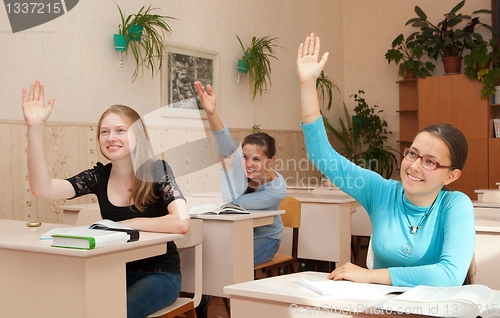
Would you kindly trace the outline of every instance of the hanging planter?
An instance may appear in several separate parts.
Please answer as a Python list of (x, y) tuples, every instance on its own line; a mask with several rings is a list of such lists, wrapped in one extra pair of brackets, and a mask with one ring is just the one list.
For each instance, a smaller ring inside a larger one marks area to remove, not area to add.
[(125, 36), (121, 34), (114, 34), (114, 42), (115, 50), (120, 51), (126, 51), (128, 46), (128, 42)]
[[(269, 35), (258, 39), (253, 36), (250, 47), (245, 49), (239, 37), (237, 36), (239, 42), (244, 53), (244, 54), (238, 63), (238, 75), (242, 73), (248, 73), (251, 92), (254, 100), (257, 94), (262, 95), (263, 92), (267, 90), (268, 82), (269, 80), (269, 87), (271, 84), (271, 67), (270, 59), (273, 58), (277, 60), (277, 58), (274, 54), (275, 48), (279, 46), (275, 43), (278, 38), (271, 38)], [(238, 77), (238, 84), (239, 82), (239, 76)]]
[(174, 18), (151, 13), (159, 8), (152, 8), (151, 5), (146, 8), (144, 5), (137, 13), (126, 16), (122, 12), (121, 8), (117, 5), (120, 13), (121, 21), (119, 25), (119, 34), (125, 38), (125, 45), (118, 46), (120, 63), (122, 66), (122, 51), (127, 51), (129, 45), (136, 63), (136, 67), (132, 77), (132, 83), (136, 78), (141, 70), (143, 74), (145, 68), (151, 70), (152, 78), (158, 72), (161, 67), (165, 56), (168, 51), (164, 43), (164, 34), (173, 32), (167, 22)]
[(241, 59), (239, 59), (238, 62), (238, 72), (241, 73), (248, 73), (248, 69), (247, 65), (245, 61)]
[(143, 30), (143, 26), (137, 25), (130, 25), (127, 31), (131, 41), (140, 41), (142, 37)]

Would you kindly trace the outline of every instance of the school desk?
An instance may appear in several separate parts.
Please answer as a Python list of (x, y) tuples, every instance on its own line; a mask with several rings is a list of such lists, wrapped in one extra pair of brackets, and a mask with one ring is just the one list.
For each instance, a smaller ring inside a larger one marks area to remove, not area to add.
[(500, 207), (487, 207), (481, 203), (479, 207), (474, 203), (476, 237), (475, 254), (476, 268), (477, 272), (473, 279), (473, 283), (485, 285), (493, 289), (500, 290), (500, 275), (498, 269), (498, 265), (500, 262)]
[(303, 277), (310, 281), (326, 280), (327, 273), (311, 272), (301, 272), (296, 274), (285, 275), (232, 285), (224, 287), (224, 292), (230, 296), (231, 310), (231, 317), (244, 318), (273, 318), (278, 317), (282, 318), (309, 317), (350, 317), (354, 318), (383, 317), (425, 317), (420, 315), (381, 313), (375, 310), (364, 313), (364, 311), (377, 306), (393, 296), (383, 296), (379, 298), (368, 298), (356, 301), (336, 299), (330, 296), (323, 296), (303, 286), (298, 283)]
[[(273, 211), (266, 210), (262, 211), (253, 211), (249, 214), (237, 215), (233, 214), (217, 215), (201, 215), (193, 217), (204, 220), (203, 257), (202, 289), (204, 294), (224, 297), (223, 290), (224, 286), (254, 279), (253, 252), (253, 228), (272, 223), (274, 215), (282, 214), (286, 211), (280, 210)], [(59, 207), (65, 212), (69, 210), (69, 214), (77, 214), (72, 216), (71, 221), (82, 223), (78, 215), (79, 211), (90, 211), (94, 209), (99, 209), (97, 205), (90, 204), (86, 205), (64, 206)], [(186, 197), (188, 209), (194, 206), (205, 204), (213, 204), (218, 205), (223, 202), (220, 195), (211, 198), (197, 197)], [(181, 270), (188, 272), (188, 267), (194, 264), (181, 261)], [(194, 286), (189, 277), (183, 277), (183, 286)], [(99, 214), (94, 212), (94, 216)]]
[(79, 318), (126, 317), (126, 262), (152, 257), (166, 252), (167, 242), (181, 238), (181, 234), (172, 234), (141, 232), (139, 241), (88, 250), (81, 250), (51, 247), (51, 240), (39, 240), (42, 234), (54, 228), (67, 225), (45, 223), (38, 227), (26, 227), (26, 221), (8, 220), (0, 220), (0, 302), (0, 317), (66, 317)]
[[(351, 260), (351, 219), (354, 208), (360, 206), (355, 199), (344, 193), (340, 194), (291, 193), (288, 195), (299, 200), (301, 204), (301, 221), (299, 233), (298, 254), (298, 259), (318, 260), (331, 262), (335, 262), (336, 266), (341, 265)], [(208, 192), (206, 193), (196, 193), (191, 196), (198, 198), (203, 198), (213, 200), (217, 199), (221, 202), (221, 192)], [(368, 217), (365, 212), (358, 211), (360, 216), (360, 219), (371, 227)], [(369, 235), (371, 234), (371, 230), (363, 230)], [(283, 242), (287, 242), (287, 237), (283, 236)], [(366, 215), (360, 215), (364, 212)]]

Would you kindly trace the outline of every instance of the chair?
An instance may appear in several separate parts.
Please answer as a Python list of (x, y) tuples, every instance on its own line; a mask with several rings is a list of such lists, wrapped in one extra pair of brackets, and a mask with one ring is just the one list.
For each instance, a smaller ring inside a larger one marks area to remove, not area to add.
[(301, 214), (300, 203), (297, 199), (287, 196), (281, 201), (280, 209), (287, 211), (281, 216), (284, 227), (288, 227), (293, 228), (292, 255), (288, 255), (277, 253), (275, 255), (271, 260), (254, 267), (254, 271), (261, 270), (267, 274), (267, 277), (271, 277), (274, 269), (278, 269), (278, 275), (295, 272), (293, 266), (297, 261), (298, 239), (298, 234), (300, 226), (300, 216)]
[[(477, 271), (476, 261), (475, 258), (475, 254), (474, 254), (469, 268), (465, 279), (463, 285), (464, 285), (474, 284), (474, 276), (476, 275)], [(368, 269), (373, 269), (373, 263), (374, 259), (373, 256), (372, 241), (370, 236), (367, 255), (366, 265)]]
[[(148, 316), (148, 318), (173, 318), (179, 315), (186, 313), (188, 318), (196, 318), (196, 313), (195, 308), (200, 302), (202, 294), (202, 251), (203, 229), (203, 220), (191, 219), (191, 226), (189, 232), (180, 239), (175, 241), (178, 248), (181, 253), (186, 252), (188, 248), (194, 247), (194, 260), (188, 260), (194, 262), (193, 271), (183, 273), (183, 286), (185, 281), (184, 277), (194, 279), (194, 298), (183, 297), (179, 297), (174, 303)], [(187, 261), (186, 257), (182, 260)], [(181, 257), (189, 255), (181, 255)]]

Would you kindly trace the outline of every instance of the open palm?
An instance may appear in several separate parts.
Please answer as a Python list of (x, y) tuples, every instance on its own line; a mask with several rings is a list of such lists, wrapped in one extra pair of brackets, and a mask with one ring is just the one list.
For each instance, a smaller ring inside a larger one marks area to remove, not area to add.
[(47, 120), (50, 114), (55, 100), (54, 99), (50, 100), (46, 107), (44, 104), (44, 87), (37, 81), (32, 83), (30, 87), (29, 93), (26, 92), (26, 88), (23, 88), (22, 97), (22, 104), (23, 114), (26, 122), (28, 126), (43, 125)]
[(312, 32), (311, 35), (305, 39), (305, 43), (301, 43), (298, 51), (297, 66), (299, 79), (301, 83), (309, 81), (315, 81), (318, 77), (323, 69), (328, 59), (329, 52), (324, 53), (321, 60), (318, 62), (319, 53), (320, 49), (320, 41), (319, 37), (315, 37)]
[(212, 114), (215, 112), (216, 102), (216, 98), (215, 93), (214, 93), (210, 84), (207, 85), (207, 90), (206, 92), (202, 84), (198, 81), (196, 82), (195, 83), (196, 89), (199, 96), (202, 107), (206, 112), (208, 114)]

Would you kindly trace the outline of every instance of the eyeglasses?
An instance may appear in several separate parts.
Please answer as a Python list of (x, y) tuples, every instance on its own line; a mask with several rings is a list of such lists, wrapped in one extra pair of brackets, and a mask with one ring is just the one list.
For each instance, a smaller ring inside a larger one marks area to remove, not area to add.
[(440, 168), (449, 168), (453, 169), (455, 167), (451, 166), (446, 166), (442, 165), (436, 161), (436, 160), (431, 157), (427, 156), (421, 156), (416, 152), (413, 150), (409, 148), (404, 148), (404, 158), (412, 162), (416, 161), (417, 159), (421, 158), (421, 165), (425, 168), (429, 170), (434, 170)]

